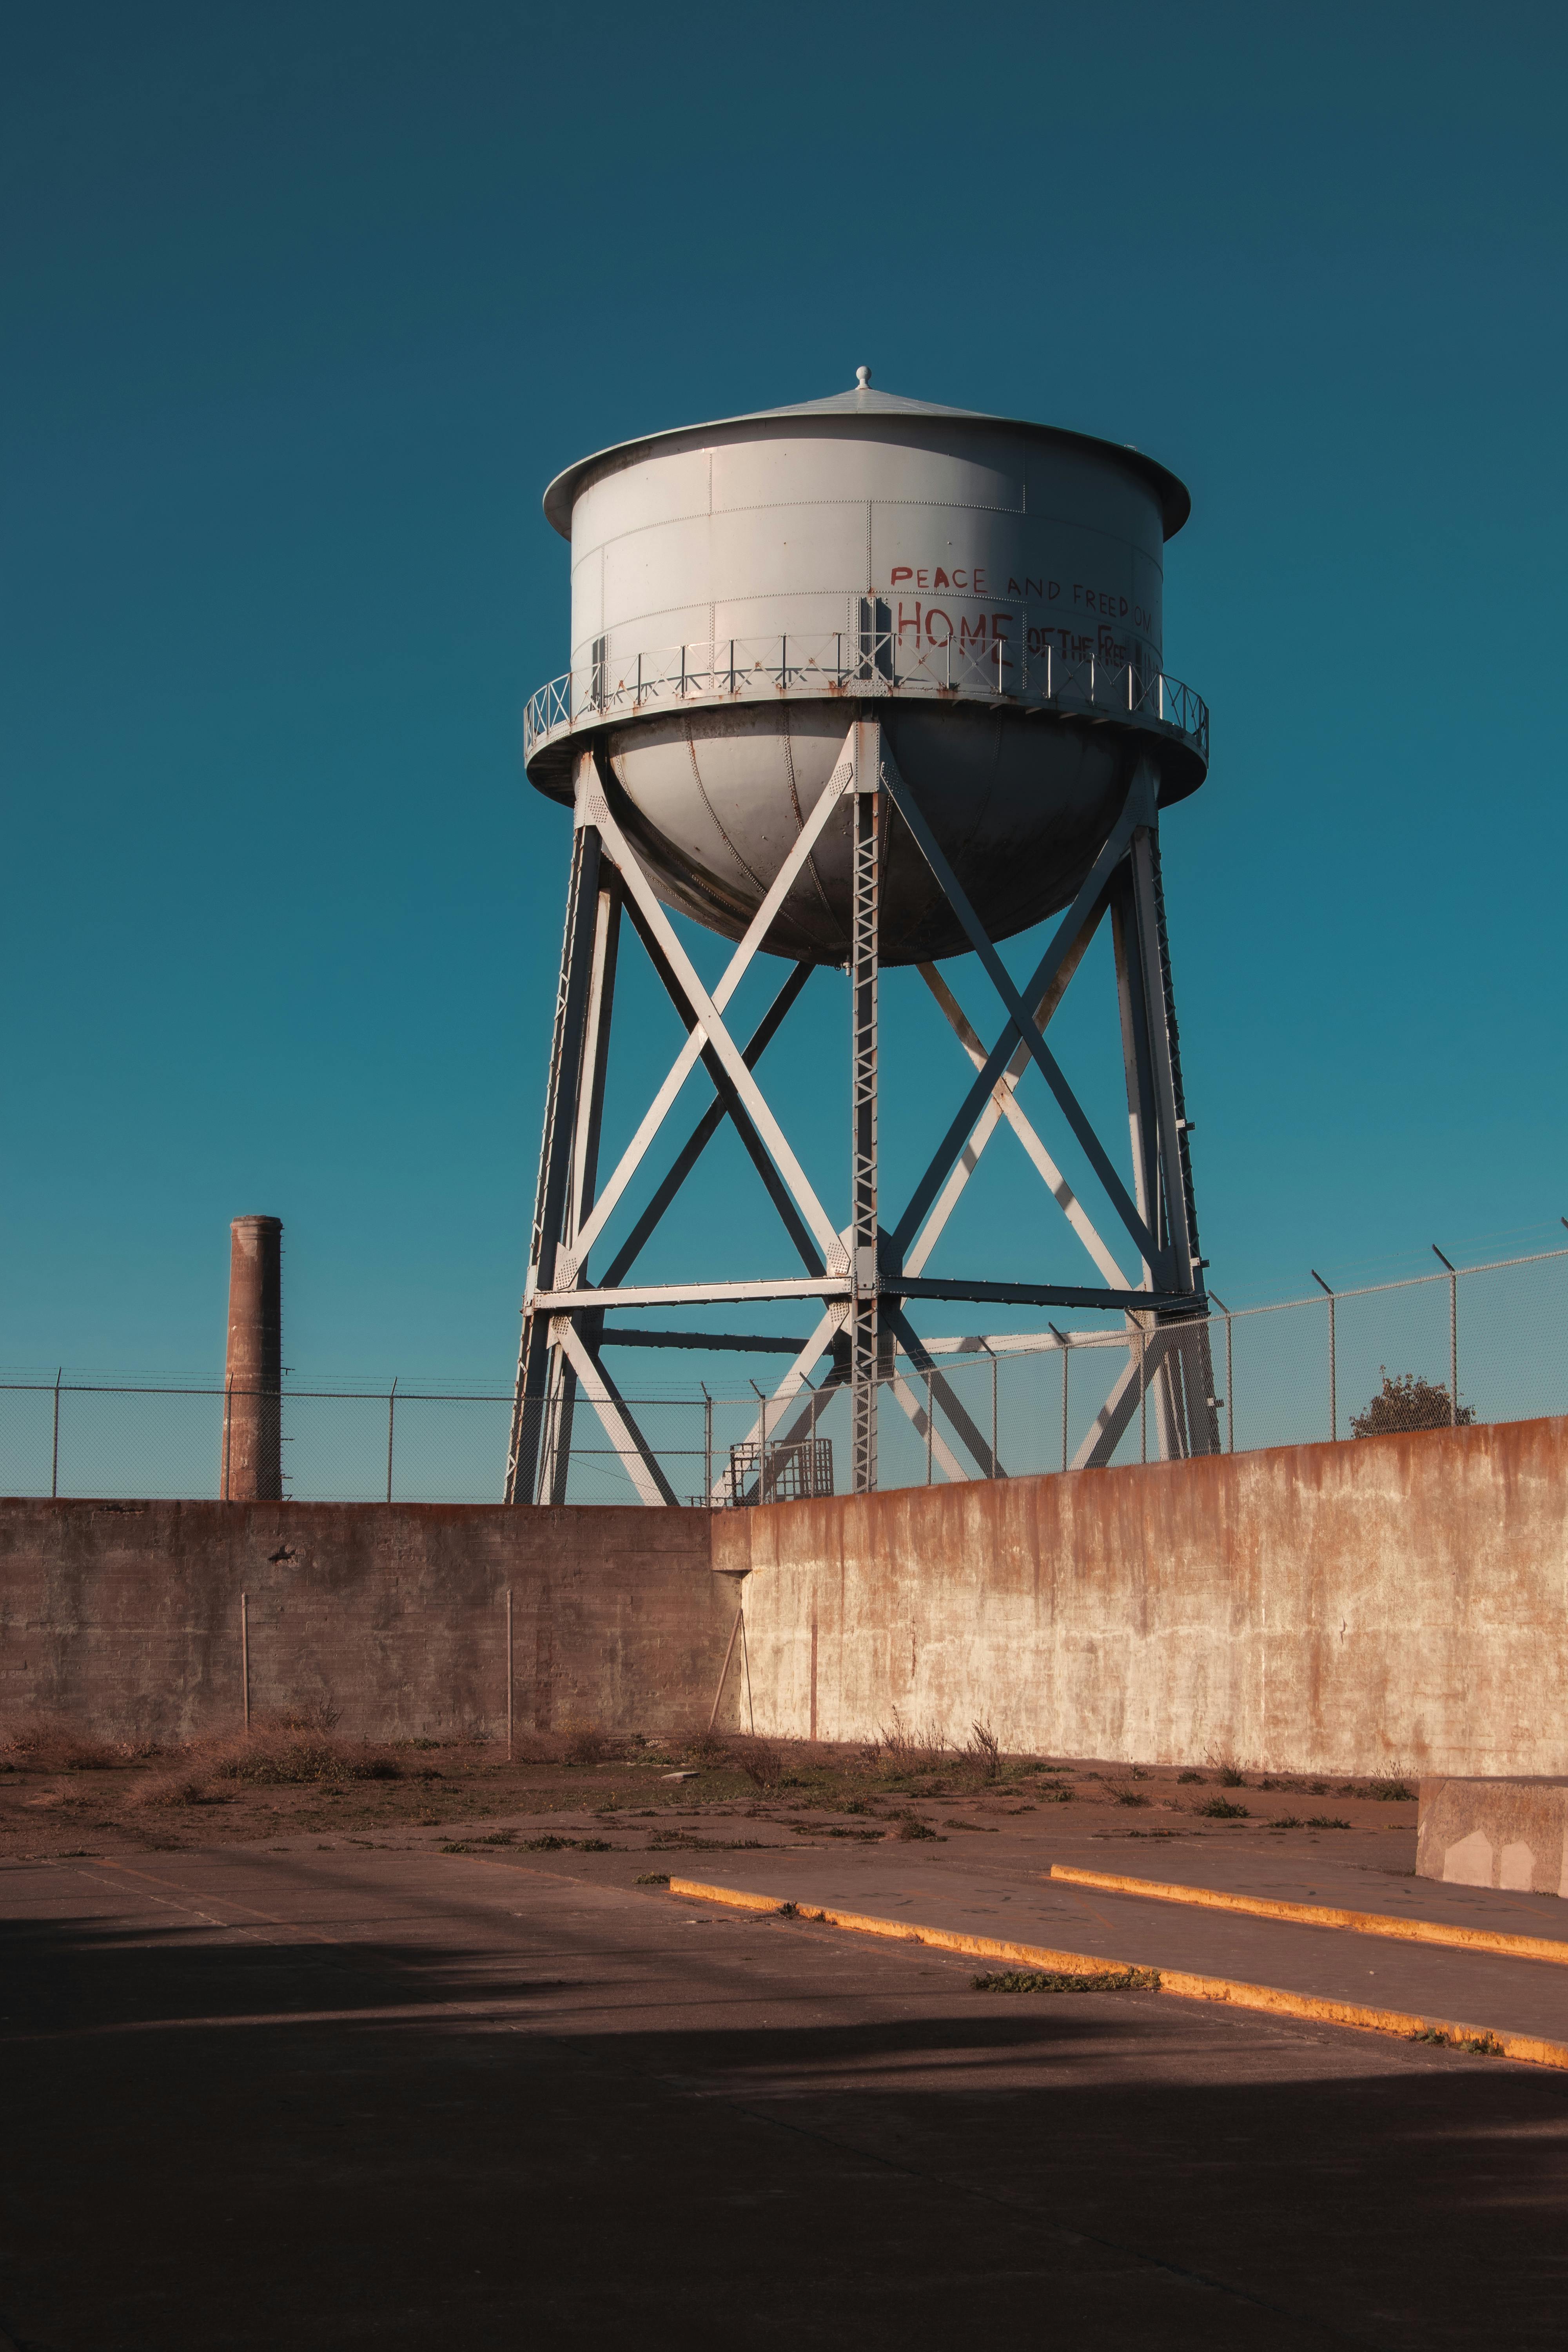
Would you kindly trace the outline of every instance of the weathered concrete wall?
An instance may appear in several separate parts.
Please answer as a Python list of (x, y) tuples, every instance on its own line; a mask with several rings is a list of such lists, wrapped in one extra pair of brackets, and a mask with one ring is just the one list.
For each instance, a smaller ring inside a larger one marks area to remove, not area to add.
[(1568, 1779), (1469, 1779), (1437, 1776), (1423, 1779), (1420, 1790), (1416, 1874), (1459, 1884), (1568, 1895)]
[[(515, 1721), (523, 1731), (583, 1721), (654, 1733), (708, 1717), (742, 1585), (756, 1727), (786, 1736), (866, 1739), (898, 1715), (963, 1737), (978, 1717), (1012, 1746), (1130, 1760), (1183, 1761), (1226, 1755), (1259, 1769), (1505, 1775), (1568, 1773), (1568, 1421), (1554, 1420), (731, 1513), (393, 1505), (0, 1502), (0, 1717), (60, 1712), (112, 1733), (170, 1739), (240, 1720), (239, 1593), (249, 1593), (252, 1707), (262, 1712), (331, 1703), (347, 1731), (396, 1738), (505, 1727), (505, 1593), (513, 1593)], [(744, 1682), (736, 1654), (720, 1721), (738, 1722)]]
[(171, 1740), (237, 1726), (242, 1717), (240, 1592), (248, 1594), (251, 1708), (261, 1713), (331, 1704), (345, 1732), (389, 1738), (472, 1732), (504, 1736), (507, 1692), (506, 1592), (512, 1591), (515, 1722), (521, 1730), (550, 1730), (574, 1720), (655, 1734), (708, 1716), (736, 1612), (733, 1586), (710, 1573), (708, 1514), (605, 1508), (512, 1510), (499, 1507), (7, 1501), (0, 1505), (0, 1722), (47, 1712), (89, 1723), (101, 1734)]
[(785, 1736), (865, 1739), (894, 1717), (964, 1735), (978, 1717), (1013, 1747), (1171, 1763), (1228, 1756), (1262, 1769), (1516, 1774), (1568, 1770), (1568, 1422), (1560, 1419), (1265, 1452), (1225, 1458), (779, 1507), (715, 1517), (714, 1566), (748, 1573), (744, 1591), (757, 1728)]

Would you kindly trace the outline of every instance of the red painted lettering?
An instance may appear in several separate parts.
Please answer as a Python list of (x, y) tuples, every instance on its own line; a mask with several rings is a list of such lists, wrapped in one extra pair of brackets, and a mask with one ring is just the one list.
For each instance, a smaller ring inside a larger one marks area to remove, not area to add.
[(907, 581), (913, 577), (912, 568), (905, 566), (893, 567), (890, 576), (890, 584), (895, 586), (903, 581)]

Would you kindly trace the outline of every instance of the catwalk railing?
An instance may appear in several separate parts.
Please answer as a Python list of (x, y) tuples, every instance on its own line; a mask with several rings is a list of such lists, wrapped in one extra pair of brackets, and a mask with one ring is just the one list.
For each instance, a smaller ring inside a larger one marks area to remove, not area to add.
[(1024, 610), (978, 616), (972, 637), (967, 621), (934, 636), (929, 626), (873, 626), (797, 635), (722, 639), (595, 660), (550, 681), (530, 698), (524, 712), (524, 756), (578, 729), (658, 709), (760, 698), (913, 694), (1084, 712), (1156, 727), (1184, 740), (1207, 759), (1209, 719), (1206, 706), (1196, 691), (1134, 656), (1121, 642), (1104, 646)]
[[(884, 1489), (984, 1475), (992, 1458), (1005, 1475), (1058, 1471), (1092, 1459), (1157, 1460), (1171, 1440), (1161, 1357), (1181, 1351), (1188, 1400), (1206, 1383), (1222, 1451), (1568, 1412), (1568, 1248), (1228, 1313), (1185, 1324), (927, 1340), (928, 1363), (898, 1355), (879, 1391), (879, 1483)], [(111, 1381), (59, 1376), (0, 1381), (0, 1491), (9, 1496), (224, 1499), (226, 1391), (221, 1384)], [(287, 1387), (280, 1399), (284, 1495), (302, 1500), (498, 1502), (503, 1491), (511, 1392), (408, 1391)], [(649, 1396), (622, 1379), (635, 1427), (680, 1502), (722, 1507), (829, 1493), (849, 1483), (848, 1391), (825, 1384), (793, 1395), (705, 1396), (693, 1383)], [(633, 1501), (630, 1471), (585, 1398), (577, 1397), (570, 1431), (570, 1502)], [(1105, 1417), (1119, 1392), (1121, 1415)]]

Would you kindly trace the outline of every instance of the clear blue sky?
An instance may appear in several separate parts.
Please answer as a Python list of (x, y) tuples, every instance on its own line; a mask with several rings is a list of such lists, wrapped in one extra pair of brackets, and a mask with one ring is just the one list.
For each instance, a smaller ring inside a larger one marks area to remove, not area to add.
[[(568, 826), (521, 775), (521, 702), (566, 661), (566, 552), (539, 511), (542, 486), (568, 459), (635, 432), (838, 390), (864, 361), (888, 388), (1134, 441), (1188, 480), (1195, 514), (1168, 556), (1165, 658), (1214, 708), (1212, 778), (1164, 826), (1168, 889), (1205, 1247), (1235, 1302), (1300, 1292), (1310, 1263), (1342, 1282), (1553, 1234), (1568, 1202), (1563, 1067), (1564, 18), (1547, 6), (948, 10), (530, 8), (489, 1), (80, 5), (9, 10), (0, 105), (5, 232), (3, 751), (5, 812), (3, 1359), (11, 1365), (213, 1370), (221, 1361), (228, 1218), (262, 1209), (288, 1225), (288, 1360), (304, 1373), (508, 1378), (515, 1344), (560, 927)], [(931, 1013), (889, 991), (892, 1078), (964, 1076)], [(802, 1120), (815, 1173), (839, 1198), (845, 1113), (834, 1081)], [(1037, 1200), (998, 1146), (974, 1259)], [(1088, 1005), (1074, 1026), (1086, 1096), (1114, 1122)], [(615, 1116), (629, 1126), (648, 1075), (632, 1056)], [(675, 1226), (661, 1266), (687, 1268), (697, 1226)]]

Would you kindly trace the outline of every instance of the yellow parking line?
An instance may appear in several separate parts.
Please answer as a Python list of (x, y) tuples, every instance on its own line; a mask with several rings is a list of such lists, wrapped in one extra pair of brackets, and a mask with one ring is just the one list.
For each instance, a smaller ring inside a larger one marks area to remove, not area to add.
[[(1458, 2043), (1485, 2043), (1489, 2053), (1568, 2071), (1568, 2044), (1447, 2020), (1439, 2020), (1264, 1986), (1158, 1968), (1159, 1991), (1180, 1997), (1412, 2038), (1436, 2038)], [(752, 1912), (791, 1915), (846, 1930), (1051, 1972), (1098, 1975), (1153, 1967), (1152, 1963), (1061, 1951), (790, 1901), (786, 1899), (672, 1877), (668, 1891), (673, 1897), (710, 1902)]]
[(1568, 1965), (1568, 1940), (1519, 1936), (1444, 1923), (1300, 1904), (1053, 1864), (1047, 1875), (1053, 1881), (1151, 1899), (1421, 1943), (1482, 1951)]

